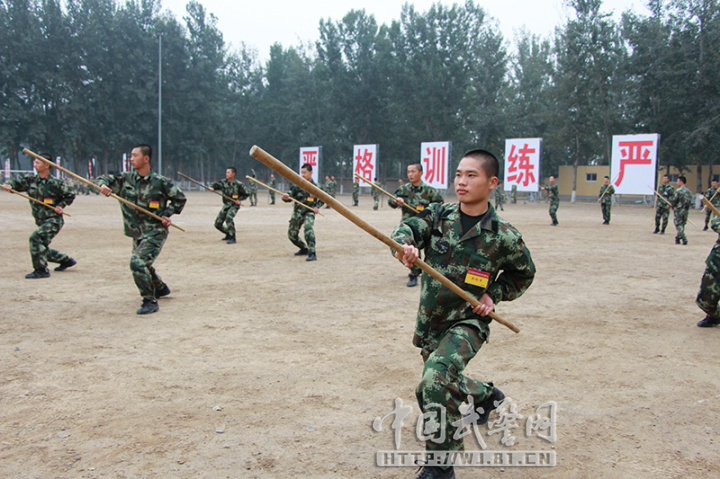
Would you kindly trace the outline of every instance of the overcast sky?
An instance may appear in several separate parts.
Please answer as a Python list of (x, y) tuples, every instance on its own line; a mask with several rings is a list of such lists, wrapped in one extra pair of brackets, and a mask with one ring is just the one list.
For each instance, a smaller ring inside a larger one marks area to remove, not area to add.
[[(375, 17), (378, 24), (388, 24), (400, 18), (401, 7), (407, 0), (365, 0), (361, 2), (348, 0), (315, 0), (293, 1), (263, 0), (254, 2), (225, 0), (200, 0), (201, 4), (218, 18), (218, 28), (222, 32), (226, 45), (236, 50), (242, 42), (258, 50), (259, 57), (263, 62), (268, 59), (270, 46), (278, 41), (284, 48), (318, 40), (318, 21), (322, 18), (338, 21), (352, 9), (364, 9)], [(482, 6), (488, 14), (496, 19), (506, 40), (512, 41), (517, 30), (524, 26), (533, 33), (546, 36), (553, 32), (555, 26), (563, 24), (568, 17), (570, 11), (563, 0), (476, 0), (476, 4)], [(645, 16), (649, 13), (645, 6), (645, 0), (604, 0), (603, 11), (614, 12), (618, 19), (623, 10), (632, 9)], [(186, 0), (162, 0), (163, 10), (171, 10), (180, 21), (185, 14)], [(430, 0), (418, 0), (411, 2), (417, 11), (426, 12), (434, 2), (448, 6), (465, 1), (441, 0), (437, 2)]]

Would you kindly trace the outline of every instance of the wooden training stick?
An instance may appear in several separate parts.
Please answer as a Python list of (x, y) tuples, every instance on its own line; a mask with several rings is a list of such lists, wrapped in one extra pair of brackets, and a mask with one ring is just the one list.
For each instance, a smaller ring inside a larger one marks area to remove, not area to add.
[[(319, 198), (353, 223), (398, 253), (404, 253), (403, 246), (399, 244), (354, 214), (346, 207), (316, 186), (301, 177), (281, 162), (257, 146), (253, 146), (250, 151), (250, 155), (293, 183)], [(478, 300), (464, 290), (459, 287), (419, 258), (413, 263), (472, 305), (474, 307), (480, 304)], [(507, 327), (516, 333), (519, 333), (519, 329), (493, 312), (489, 312), (488, 317)]]
[[(355, 176), (370, 184), (370, 185), (391, 198), (396, 202), (398, 198), (388, 192), (373, 182), (372, 182), (361, 176), (356, 173), (355, 172)], [(405, 203), (402, 205), (413, 211), (416, 213), (420, 212), (415, 208)]]
[[(10, 191), (12, 193), (37, 203), (53, 210), (54, 210), (54, 207), (36, 199), (23, 194), (11, 188)], [(67, 216), (70, 217), (71, 215), (63, 211), (62, 214)]]
[[(667, 203), (671, 209), (674, 209), (673, 205), (656, 190), (649, 186), (647, 186), (655, 192), (657, 196)], [(692, 224), (693, 226), (697, 227), (697, 226), (688, 216), (688, 222)], [(705, 199), (704, 196), (703, 199)]]
[[(69, 175), (78, 180), (99, 191), (101, 190), (101, 187), (86, 179), (44, 158), (25, 148), (22, 152), (26, 154), (42, 161)], [(163, 221), (161, 217), (115, 194), (111, 194), (110, 196), (121, 202), (158, 220)], [(170, 225), (184, 232), (185, 230), (171, 222)]]
[[(278, 190), (269, 186), (258, 180), (247, 175), (246, 178), (258, 184), (283, 196), (286, 194)], [(291, 197), (290, 198), (291, 200), (300, 205), (314, 212), (313, 208)], [(324, 216), (323, 214), (318, 212), (319, 215)]]
[[(188, 180), (209, 191), (211, 191), (210, 188), (195, 180), (185, 175), (178, 171), (178, 175)], [(216, 193), (224, 198), (234, 202), (239, 201), (229, 197), (218, 191), (212, 190), (212, 192)]]
[(716, 215), (720, 218), (720, 210), (718, 210), (708, 199), (703, 196), (701, 199), (706, 206)]

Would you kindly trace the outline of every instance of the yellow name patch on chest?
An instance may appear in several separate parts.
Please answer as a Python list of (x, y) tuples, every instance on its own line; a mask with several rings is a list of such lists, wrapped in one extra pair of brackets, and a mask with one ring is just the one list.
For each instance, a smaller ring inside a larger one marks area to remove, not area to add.
[(307, 201), (311, 203), (314, 203), (315, 202), (315, 198), (310, 196), (310, 197), (307, 198)]
[(150, 209), (159, 209), (160, 205), (160, 202), (158, 201), (150, 201), (149, 206)]
[(239, 195), (235, 194), (233, 195), (232, 196), (233, 199), (237, 199)]
[(419, 211), (423, 211), (425, 208), (425, 206), (421, 204), (417, 205), (416, 209)]
[(43, 202), (47, 205), (53, 205), (54, 203), (54, 202), (53, 198), (44, 198)]
[(488, 284), (490, 276), (490, 272), (486, 272), (473, 268), (469, 268), (465, 280), (466, 284), (470, 284), (484, 288), (486, 288)]

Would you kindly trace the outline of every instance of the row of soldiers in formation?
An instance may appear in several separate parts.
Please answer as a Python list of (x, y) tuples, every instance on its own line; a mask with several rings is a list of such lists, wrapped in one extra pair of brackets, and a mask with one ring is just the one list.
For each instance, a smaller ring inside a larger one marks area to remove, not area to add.
[[(71, 204), (75, 197), (71, 183), (52, 177), (48, 164), (36, 159), (34, 163), (36, 174), (10, 180), (3, 188), (8, 190), (24, 191), (50, 208), (31, 201), (32, 212), (38, 228), (29, 238), (33, 270), (26, 278), (48, 278), (47, 262), (59, 263), (55, 271), (62, 271), (76, 264), (75, 260), (67, 255), (50, 248), (50, 242), (63, 226), (62, 209)], [(167, 218), (182, 211), (186, 200), (183, 192), (168, 179), (160, 176), (150, 170), (151, 148), (145, 144), (133, 149), (133, 171), (117, 175), (103, 175), (96, 179), (104, 194), (116, 193)], [(131, 269), (144, 303), (156, 303), (157, 298), (169, 293), (169, 289), (156, 274), (152, 264), (159, 253), (167, 235), (167, 226), (124, 205), (122, 209), (125, 233), (134, 239)], [(288, 239), (299, 248), (295, 255), (306, 256), (307, 261), (317, 260), (314, 226), (315, 213), (323, 206), (322, 201), (294, 185), (282, 198), (286, 203), (296, 199), (288, 229)], [(654, 233), (664, 234), (668, 223), (670, 209), (674, 210), (677, 244), (688, 244), (684, 230), (692, 200), (692, 192), (685, 186), (686, 178), (680, 175), (677, 190), (669, 184), (669, 175), (664, 175), (658, 189)], [(239, 209), (241, 200), (251, 197), (251, 205), (258, 204), (252, 198), (258, 189), (254, 181), (249, 188), (236, 179), (236, 168), (228, 167), (225, 179), (211, 184), (209, 189), (223, 193), (223, 205), (215, 220), (214, 226), (225, 235), (222, 239), (230, 244), (236, 243), (235, 217)], [(422, 165), (416, 162), (407, 168), (408, 183), (401, 183), (388, 203), (391, 208), (402, 208), (402, 221), (416, 215), (433, 203), (443, 204), (443, 198), (437, 190), (422, 182)], [(602, 208), (603, 224), (609, 225), (614, 188), (606, 175), (597, 198)], [(557, 214), (559, 194), (555, 176), (551, 176), (547, 187), (542, 188), (547, 192), (550, 204), (549, 212), (553, 225), (558, 225)], [(703, 195), (715, 206), (720, 207), (717, 181), (713, 180), (712, 185)], [(407, 286), (417, 286), (420, 271), (415, 265), (410, 271)], [(336, 192), (337, 182), (326, 176), (324, 190), (332, 196)], [(301, 169), (302, 175), (312, 182), (312, 165), (306, 164)], [(358, 204), (359, 183), (353, 185), (353, 206)], [(380, 191), (373, 188), (374, 210), (378, 207)], [(704, 230), (708, 229), (712, 213), (707, 207)], [(270, 187), (278, 186), (275, 176), (271, 174)], [(275, 193), (270, 190), (270, 203), (275, 205)], [(300, 238), (300, 229), (304, 229), (304, 242)], [(140, 310), (157, 309), (151, 305)], [(714, 312), (709, 317), (719, 318)]]
[[(424, 250), (426, 263), (478, 300), (474, 305), (449, 292), (436, 280), (424, 273), (413, 342), (420, 349), (424, 362), (423, 375), (415, 393), (427, 423), (438, 425), (441, 420), (446, 424), (434, 430), (452, 432), (462, 421), (460, 405), (466, 401), (473, 406), (466, 414), (477, 424), (485, 424), (490, 413), (504, 398), (504, 394), (490, 382), (480, 382), (461, 373), (489, 336), (489, 316), (498, 302), (516, 300), (532, 284), (536, 268), (520, 233), (509, 223), (501, 218), (489, 202), (490, 195), (497, 186), (499, 166), (496, 156), (484, 150), (473, 150), (464, 155), (458, 166), (454, 182), (458, 203), (445, 204), (440, 193), (422, 182), (422, 165), (413, 163), (407, 169), (409, 183), (400, 185), (388, 206), (402, 209), (402, 220), (393, 232), (392, 239), (402, 246), (402, 252), (391, 252), (410, 269), (408, 287), (417, 285), (418, 268), (414, 264)], [(114, 194), (156, 213), (160, 221), (122, 203), (125, 234), (134, 239), (130, 265), (135, 283), (144, 301), (137, 314), (148, 314), (158, 311), (157, 299), (171, 293), (152, 265), (167, 238), (172, 215), (179, 214), (187, 203), (184, 193), (168, 179), (154, 173), (149, 166), (153, 150), (147, 145), (137, 145), (131, 153), (132, 172), (98, 177), (97, 183), (103, 196)], [(63, 182), (50, 176), (48, 164), (36, 159), (34, 164), (37, 174), (12, 180), (1, 188), (24, 191), (44, 205), (30, 202), (38, 229), (30, 238), (34, 270), (27, 278), (48, 277), (47, 261), (60, 263), (56, 270), (61, 271), (76, 264), (72, 258), (49, 248), (50, 242), (63, 225), (63, 209), (72, 203), (74, 195)], [(296, 185), (281, 197), (286, 203), (296, 199), (288, 230), (289, 239), (298, 247), (297, 255), (306, 256), (308, 261), (316, 260), (313, 220), (323, 202)], [(719, 237), (707, 260), (697, 303), (708, 315), (697, 325), (704, 327), (720, 324), (720, 221), (716, 216), (711, 225)], [(235, 178), (235, 168), (228, 168), (225, 179), (211, 186), (227, 195), (215, 226), (229, 238), (234, 230), (233, 217), (246, 191)], [(462, 448), (462, 436), (448, 433), (441, 438), (434, 437), (426, 442), (426, 451), (455, 451)], [(452, 467), (425, 465), (419, 478), (454, 478)], [(301, 176), (312, 183), (312, 165), (304, 164), (301, 169)], [(686, 195), (682, 192), (664, 193), (672, 204), (680, 204), (676, 197)], [(438, 418), (436, 404), (445, 406), (446, 415)], [(601, 204), (611, 187), (607, 183), (599, 198)], [(552, 203), (556, 197), (553, 178), (549, 190)], [(299, 239), (299, 229), (305, 227), (305, 243)]]

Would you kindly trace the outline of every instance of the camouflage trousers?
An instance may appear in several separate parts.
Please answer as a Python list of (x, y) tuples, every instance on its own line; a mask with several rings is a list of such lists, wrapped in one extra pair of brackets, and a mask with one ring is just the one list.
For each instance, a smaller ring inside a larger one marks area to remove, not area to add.
[(257, 205), (258, 202), (257, 193), (258, 192), (254, 191), (250, 193), (249, 198), (251, 206), (253, 206)]
[(611, 203), (601, 203), (601, 207), (602, 211), (603, 221), (609, 223), (611, 218)]
[(358, 206), (359, 200), (359, 195), (357, 192), (353, 192), (352, 194), (353, 206)]
[(269, 191), (269, 194), (270, 204), (273, 205), (275, 204), (275, 193), (273, 191)]
[(143, 299), (154, 301), (157, 299), (155, 291), (162, 288), (166, 285), (157, 274), (153, 266), (154, 262), (159, 255), (166, 240), (168, 234), (167, 230), (154, 230), (149, 234), (143, 234), (140, 238), (134, 239), (133, 250), (130, 262), (130, 267), (134, 281)]
[[(416, 389), (417, 400), (424, 417), (424, 437), (432, 436), (426, 442), (426, 451), (451, 451), (463, 449), (462, 438), (454, 439), (457, 425), (461, 424), (462, 416), (459, 407), (464, 402), (468, 402), (468, 396), (472, 397), (474, 408), (489, 396), (493, 389), (492, 383), (481, 382), (462, 374), (470, 360), (476, 355), (486, 338), (485, 334), (470, 326), (459, 325), (449, 329), (434, 351), (422, 350), (422, 354), (425, 361), (422, 379)], [(443, 416), (441, 407), (446, 408)]]
[(687, 222), (688, 218), (688, 211), (675, 209), (674, 212), (674, 223), (676, 230), (676, 240), (688, 241), (685, 233), (685, 226)]
[(49, 247), (52, 240), (58, 233), (64, 224), (63, 218), (51, 218), (42, 222), (36, 231), (32, 233), (29, 239), (29, 247), (32, 260), (32, 265), (35, 270), (46, 270), (48, 262), (60, 263), (69, 259), (68, 255), (55, 250)]
[(374, 198), (373, 196), (374, 203), (373, 208), (374, 210), (378, 210), (379, 204), (379, 197), (375, 196)]
[(556, 214), (559, 206), (559, 202), (551, 202), (550, 205), (549, 210), (549, 214), (551, 218), (553, 224), (558, 224), (558, 222)]
[(720, 300), (720, 245), (716, 244), (711, 251), (706, 261), (707, 266), (702, 278), (699, 292), (696, 299), (696, 304), (710, 317), (714, 319), (720, 319), (720, 308), (717, 307)]
[[(310, 253), (315, 253), (315, 236), (313, 226), (314, 226), (315, 214), (313, 213), (299, 215), (293, 214), (289, 222), (288, 237), (291, 242), (300, 249), (304, 249), (307, 248)], [(299, 239), (299, 232), (301, 227), (304, 227), (304, 235), (307, 246), (303, 241)]]
[(236, 204), (226, 203), (228, 204), (224, 204), (217, 217), (214, 224), (215, 228), (227, 235), (234, 237), (236, 234), (234, 219), (240, 207)]
[(706, 213), (704, 226), (707, 228), (713, 213), (711, 209), (706, 207)]
[(664, 232), (667, 226), (669, 218), (669, 208), (658, 208), (656, 210), (655, 221), (655, 225), (656, 229), (660, 229)]

